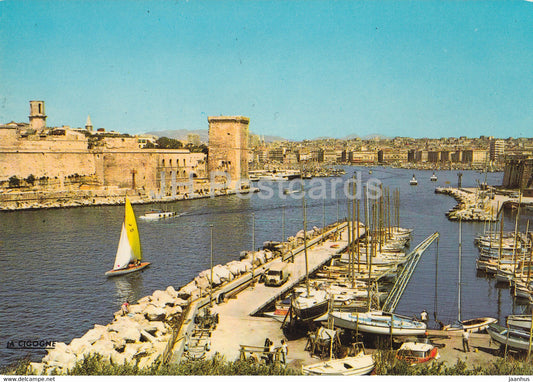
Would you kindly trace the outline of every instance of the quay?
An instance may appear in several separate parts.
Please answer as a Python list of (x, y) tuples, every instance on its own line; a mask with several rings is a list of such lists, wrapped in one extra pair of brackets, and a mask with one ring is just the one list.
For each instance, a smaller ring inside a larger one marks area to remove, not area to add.
[(120, 192), (116, 192), (116, 190), (88, 190), (45, 192), (38, 191), (32, 192), (7, 193), (0, 191), (0, 211), (36, 210), (41, 209), (75, 208), (80, 207), (103, 206), (124, 205), (126, 195), (130, 198), (131, 203), (137, 205), (143, 204), (164, 203), (168, 203), (186, 200), (204, 199), (213, 197), (228, 196), (239, 194), (246, 194), (260, 192), (258, 188), (252, 187), (244, 190), (222, 189), (218, 189), (201, 193), (197, 192), (190, 194), (178, 194), (174, 196), (152, 197), (148, 195), (131, 192), (131, 190), (127, 190)]
[[(446, 213), (449, 220), (478, 221), (496, 221), (502, 209), (506, 206), (517, 206), (519, 203), (519, 198), (512, 193), (506, 192), (504, 193), (494, 189), (486, 190), (481, 190), (478, 188), (466, 188), (436, 187), (435, 193), (447, 194), (453, 197), (457, 200), (458, 204)], [(533, 197), (522, 197), (520, 205), (531, 208), (533, 205)]]

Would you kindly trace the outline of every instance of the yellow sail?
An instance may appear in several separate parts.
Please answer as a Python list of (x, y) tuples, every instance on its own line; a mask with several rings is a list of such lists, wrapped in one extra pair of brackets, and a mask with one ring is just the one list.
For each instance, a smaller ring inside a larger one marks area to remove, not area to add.
[(125, 226), (127, 233), (128, 240), (132, 250), (133, 254), (136, 259), (141, 260), (142, 258), (142, 253), (140, 241), (139, 233), (134, 212), (130, 202), (126, 196), (125, 217)]

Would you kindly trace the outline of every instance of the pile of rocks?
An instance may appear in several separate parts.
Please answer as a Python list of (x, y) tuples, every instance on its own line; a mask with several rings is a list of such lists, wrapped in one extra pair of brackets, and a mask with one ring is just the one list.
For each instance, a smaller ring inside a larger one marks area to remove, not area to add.
[(457, 200), (458, 204), (447, 212), (446, 215), (450, 220), (477, 221), (496, 221), (496, 214), (491, 214), (490, 203), (488, 196), (481, 198), (476, 194), (453, 188), (437, 188), (434, 192), (451, 195)]

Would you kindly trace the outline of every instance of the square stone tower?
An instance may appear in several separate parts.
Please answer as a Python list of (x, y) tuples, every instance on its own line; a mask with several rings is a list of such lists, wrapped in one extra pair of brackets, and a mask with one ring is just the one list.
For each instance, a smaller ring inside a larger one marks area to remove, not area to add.
[(209, 127), (209, 141), (208, 164), (208, 170), (210, 175), (216, 172), (221, 172), (228, 173), (231, 178), (231, 182), (228, 186), (233, 189), (238, 181), (248, 181), (249, 129), (249, 118), (241, 116), (218, 116), (216, 117), (208, 117)]
[(42, 130), (46, 128), (46, 120), (47, 116), (45, 114), (44, 105), (44, 101), (30, 101), (30, 116), (29, 114), (30, 128), (38, 131)]

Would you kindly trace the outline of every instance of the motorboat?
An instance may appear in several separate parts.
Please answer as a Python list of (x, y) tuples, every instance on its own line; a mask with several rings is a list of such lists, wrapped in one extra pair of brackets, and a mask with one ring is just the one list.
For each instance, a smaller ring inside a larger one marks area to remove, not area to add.
[(434, 171), (431, 177), (430, 176), (430, 181), (437, 181), (438, 179), (438, 178), (435, 173)]
[(395, 357), (406, 362), (412, 366), (420, 363), (424, 363), (432, 360), (440, 358), (437, 347), (431, 344), (426, 343), (410, 342), (404, 342), (401, 346)]
[(151, 210), (150, 211), (143, 215), (139, 217), (140, 219), (147, 220), (155, 220), (168, 218), (177, 216), (177, 213), (173, 211), (152, 210)]
[(409, 184), (415, 186), (413, 185), (418, 185), (418, 182), (414, 174), (413, 175), (413, 176), (409, 183)]
[(325, 375), (329, 376), (340, 375), (348, 376), (353, 375), (365, 375), (370, 373), (375, 367), (375, 362), (372, 355), (367, 355), (362, 351), (355, 356), (338, 359), (333, 359), (306, 366), (302, 366), (302, 371), (304, 375)]

